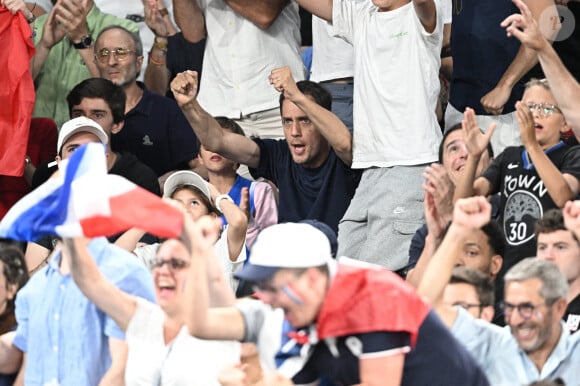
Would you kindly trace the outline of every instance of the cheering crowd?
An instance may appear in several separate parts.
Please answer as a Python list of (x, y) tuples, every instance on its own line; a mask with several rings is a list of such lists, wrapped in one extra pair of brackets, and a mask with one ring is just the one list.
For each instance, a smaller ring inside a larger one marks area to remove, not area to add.
[[(580, 111), (575, 107), (580, 98), (580, 29), (574, 26), (580, 3), (574, 0), (266, 0), (0, 0), (0, 33), (15, 60), (4, 59), (0, 150), (0, 328), (0, 385), (220, 385), (224, 386), (347, 385), (580, 385), (580, 221)], [(312, 45), (304, 43), (305, 23), (312, 29)]]

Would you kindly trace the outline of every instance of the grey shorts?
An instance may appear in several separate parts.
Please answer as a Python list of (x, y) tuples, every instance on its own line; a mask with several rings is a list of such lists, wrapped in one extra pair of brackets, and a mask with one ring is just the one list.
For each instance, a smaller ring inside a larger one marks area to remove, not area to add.
[(423, 200), (424, 196), (422, 185), (424, 180), (422, 176), (425, 165), (416, 165), (412, 166), (397, 166), (385, 168), (372, 168), (364, 171), (359, 185), (349, 207), (339, 224), (338, 243), (338, 256), (345, 256), (386, 267), (392, 270), (398, 270), (406, 266), (411, 239), (416, 231), (424, 222)]

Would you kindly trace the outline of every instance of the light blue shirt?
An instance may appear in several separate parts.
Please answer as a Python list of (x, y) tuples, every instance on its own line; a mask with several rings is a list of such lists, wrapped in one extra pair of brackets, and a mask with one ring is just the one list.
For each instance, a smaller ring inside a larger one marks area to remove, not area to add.
[[(96, 386), (111, 364), (109, 349), (108, 338), (124, 339), (124, 334), (116, 324), (85, 297), (75, 284), (70, 274), (63, 276), (59, 271), (61, 254), (57, 253), (45, 268), (34, 275), (26, 285), (18, 292), (16, 300), (16, 315), (18, 326), (13, 345), (27, 354), (27, 364), (25, 374), (25, 385)], [(131, 254), (107, 242), (105, 238), (93, 239), (89, 245), (89, 249), (101, 271), (108, 280), (125, 292), (156, 302), (150, 272)]]
[(525, 385), (541, 379), (554, 379), (558, 377), (565, 381), (566, 385), (578, 385), (580, 381), (580, 334), (570, 335), (562, 321), (562, 331), (559, 341), (540, 372), (526, 354), (518, 347), (516, 339), (512, 336), (509, 326), (503, 328), (472, 317), (465, 309), (458, 308), (459, 313), (457, 319), (452, 327), (452, 332), (459, 341), (463, 343), (476, 359), (487, 374), (490, 384), (496, 386), (510, 386)]

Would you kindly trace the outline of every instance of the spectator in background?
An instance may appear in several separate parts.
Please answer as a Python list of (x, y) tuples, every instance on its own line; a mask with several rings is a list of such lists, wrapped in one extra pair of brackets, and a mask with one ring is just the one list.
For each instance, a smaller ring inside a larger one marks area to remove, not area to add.
[(443, 303), (453, 306), (457, 306), (466, 310), (475, 318), (479, 318), (489, 322), (493, 320), (495, 311), (494, 310), (494, 287), (492, 277), (481, 271), (463, 266), (460, 266), (453, 269), (449, 282), (446, 286), (442, 298)]
[[(236, 120), (248, 136), (279, 139), (283, 138), (282, 122), (276, 100), (276, 91), (271, 88), (267, 82), (268, 76), (273, 69), (288, 65), (295, 80), (304, 80), (304, 68), (300, 54), (300, 35), (298, 5), (288, 0), (255, 1), (251, 2), (240, 0), (201, 0), (198, 7), (193, 7), (192, 19), (178, 20), (178, 25), (182, 30), (186, 39), (192, 42), (198, 41), (203, 29), (200, 18), (205, 17), (205, 25), (207, 36), (203, 65), (204, 75), (201, 79), (199, 99), (200, 105), (213, 116), (223, 116)], [(175, 8), (186, 6), (192, 0), (174, 0)], [(185, 23), (191, 25), (187, 29)]]
[[(490, 139), (495, 153), (499, 154), (506, 146), (518, 146), (522, 144), (516, 118), (515, 102), (522, 99), (526, 82), (531, 78), (529, 72), (537, 63), (536, 55), (532, 50), (507, 37), (500, 23), (508, 16), (518, 11), (512, 1), (498, 2), (494, 0), (472, 1), (454, 0), (451, 36), (451, 50), (453, 61), (453, 74), (451, 79), (449, 103), (445, 116), (445, 125), (446, 129), (462, 121), (464, 112), (468, 107), (474, 110), (480, 127), (486, 130), (492, 122), (496, 124), (496, 134)], [(531, 10), (534, 19), (554, 20), (559, 17), (553, 0), (524, 0)]]
[(280, 93), (280, 107), (284, 128), (285, 140), (249, 138), (222, 130), (218, 122), (201, 106), (196, 98), (198, 82), (196, 73), (189, 71), (178, 75), (171, 84), (175, 97), (205, 148), (236, 162), (247, 165), (255, 178), (262, 177), (269, 179), (278, 186), (280, 194), (278, 222), (296, 221), (314, 219), (324, 222), (335, 230), (356, 188), (359, 176), (357, 172), (350, 169), (352, 154), (351, 134), (341, 120), (330, 112), (331, 96), (322, 86), (310, 81), (295, 82), (288, 67), (273, 70), (269, 80)]
[(450, 327), (453, 334), (477, 360), (488, 376), (490, 384), (498, 386), (529, 383), (536, 380), (561, 378), (572, 385), (577, 381), (578, 370), (576, 364), (580, 359), (580, 335), (570, 335), (561, 319), (566, 309), (567, 284), (564, 277), (554, 263), (535, 258), (523, 259), (505, 274), (505, 293), (503, 309), (507, 326), (502, 328), (474, 318), (464, 309), (456, 308), (442, 302), (442, 294), (449, 280), (455, 261), (454, 256), (462, 247), (466, 235), (490, 221), (491, 206), (484, 197), (479, 196), (456, 201), (453, 220), (447, 234), (424, 275), (418, 290), (418, 294), (433, 304), (442, 321)]
[(353, 155), (352, 167), (363, 171), (360, 185), (340, 223), (338, 254), (381, 265), (395, 271), (405, 267), (408, 260), (408, 248), (413, 234), (423, 221), (422, 194), (421, 186), (424, 164), (436, 161), (436, 150), (442, 136), (435, 113), (439, 86), (438, 80), (443, 25), (438, 4), (434, 0), (368, 1), (362, 4), (354, 1), (336, 0), (298, 0), (299, 4), (319, 17), (332, 23), (334, 34), (353, 44), (355, 61)]
[(48, 15), (39, 16), (34, 23), (34, 40), (36, 51), (32, 61), (32, 72), (36, 87), (36, 101), (33, 116), (38, 117), (48, 117), (53, 118), (59, 128), (69, 118), (68, 107), (63, 97), (68, 94), (73, 87), (86, 78), (99, 76), (99, 72), (95, 63), (93, 48), (95, 37), (106, 27), (112, 25), (120, 25), (133, 32), (137, 32), (137, 27), (132, 21), (120, 19), (102, 12), (95, 6), (93, 0), (60, 0), (54, 7)]
[[(14, 305), (16, 293), (28, 281), (28, 274), (26, 265), (22, 251), (15, 246), (0, 241), (0, 335), (7, 333), (16, 329), (16, 322)], [(9, 386), (13, 384), (16, 374), (7, 375), (2, 373), (0, 376), (0, 386)]]
[(168, 98), (151, 92), (137, 79), (143, 60), (143, 52), (139, 36), (122, 27), (112, 26), (101, 31), (96, 40), (94, 50), (96, 63), (101, 77), (109, 80), (116, 85), (122, 87), (126, 94), (125, 113), (125, 122), (123, 128), (112, 136), (112, 150), (132, 153), (142, 162), (151, 168), (159, 178), (175, 170), (192, 168), (196, 166), (197, 146), (197, 138), (176, 103)]
[[(171, 29), (172, 34), (176, 32), (174, 24), (174, 8), (172, 0), (125, 0), (121, 1), (113, 0), (94, 0), (96, 5), (104, 12), (108, 13), (122, 19), (133, 21), (138, 27), (138, 34), (142, 42), (144, 52), (150, 52), (153, 48), (156, 41), (155, 32), (150, 29), (147, 22), (148, 14), (148, 8), (154, 7), (158, 9), (163, 20)], [(142, 65), (143, 71), (139, 76), (139, 80), (144, 80), (141, 75), (145, 74), (149, 63), (146, 60)]]
[(173, 98), (173, 95), (168, 88), (170, 82), (178, 73), (188, 70), (197, 71), (201, 78), (202, 63), (205, 46), (205, 30), (204, 17), (194, 10), (198, 5), (196, 0), (177, 5), (175, 18), (178, 22), (187, 32), (188, 40), (182, 31), (176, 31), (170, 18), (162, 14), (168, 10), (159, 7), (164, 5), (161, 1), (148, 0), (144, 2), (145, 21), (150, 30), (155, 34), (154, 44), (148, 54), (149, 65), (145, 66), (144, 84), (153, 92)]
[[(521, 41), (523, 45), (534, 51), (538, 58), (548, 81), (552, 87), (552, 92), (561, 110), (566, 117), (568, 123), (575, 133), (576, 137), (580, 137), (580, 111), (577, 107), (577, 102), (580, 98), (580, 84), (566, 68), (564, 64), (546, 37), (544, 37), (534, 16), (526, 4), (520, 0), (514, 0), (514, 2), (520, 10), (520, 14), (515, 14), (508, 17), (502, 22), (502, 27), (506, 28), (508, 36), (512, 36)], [(580, 4), (569, 4), (577, 9)], [(580, 29), (576, 28), (576, 35)], [(569, 28), (572, 24), (567, 25)]]
[[(496, 158), (482, 176), (475, 178), (475, 172), (479, 159), (486, 148), (493, 130), (492, 125), (484, 135), (480, 130), (473, 110), (467, 109), (465, 114), (464, 129), (469, 156), (465, 168), (456, 187), (455, 198), (500, 193), (500, 210), (499, 221), (503, 229), (507, 244), (503, 267), (499, 277), (522, 259), (536, 254), (534, 231), (535, 222), (549, 209), (563, 207), (567, 201), (576, 197), (580, 190), (580, 148), (568, 146), (560, 140), (561, 134), (569, 129), (566, 119), (559, 108), (547, 80), (533, 80), (528, 83), (522, 101), (516, 103), (517, 117), (524, 146), (507, 148)], [(500, 279), (495, 285), (501, 290), (502, 283)]]
[[(236, 173), (239, 164), (207, 149), (201, 144), (198, 157), (202, 166), (207, 170), (209, 183), (213, 185), (221, 195), (228, 195), (239, 206), (247, 206), (248, 222), (248, 228), (246, 238), (246, 245), (250, 250), (260, 231), (278, 222), (278, 209), (275, 194), (270, 184), (266, 182), (252, 181), (244, 178)], [(215, 117), (217, 121), (223, 130), (243, 136), (244, 132), (235, 121), (224, 117)], [(228, 224), (227, 219), (222, 214), (221, 218), (224, 227)], [(243, 202), (244, 198), (248, 200), (247, 204)]]
[(580, 246), (577, 238), (573, 231), (566, 228), (564, 222), (564, 218), (561, 210), (557, 209), (553, 209), (546, 212), (542, 218), (536, 223), (535, 232), (537, 243), (537, 257), (554, 262), (558, 267), (566, 279), (568, 284), (568, 294), (566, 298), (568, 305), (563, 318), (570, 333), (575, 333), (580, 328)]

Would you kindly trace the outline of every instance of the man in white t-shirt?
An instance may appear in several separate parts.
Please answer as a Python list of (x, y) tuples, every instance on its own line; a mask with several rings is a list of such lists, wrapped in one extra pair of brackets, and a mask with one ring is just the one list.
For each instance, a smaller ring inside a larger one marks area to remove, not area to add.
[[(295, 3), (287, 0), (254, 1), (250, 7), (243, 0), (199, 0), (200, 10), (204, 14), (207, 33), (207, 37), (203, 65), (203, 72), (198, 99), (203, 108), (213, 116), (224, 116), (235, 120), (242, 128), (247, 136), (257, 136), (262, 138), (283, 139), (283, 133), (278, 101), (279, 93), (269, 85), (268, 78), (272, 69), (289, 66), (296, 81), (304, 80), (304, 68), (300, 53), (300, 37), (298, 7)], [(192, 0), (174, 0), (176, 8), (179, 3), (186, 3)]]
[(374, 263), (396, 270), (406, 266), (407, 251), (412, 235), (421, 224), (423, 195), (421, 187), (424, 165), (437, 159), (437, 146), (441, 139), (441, 131), (437, 122), (435, 111), (439, 88), (439, 72), (443, 24), (438, 4), (433, 0), (424, 1), (396, 0), (374, 0), (362, 4), (348, 0), (298, 0), (299, 4), (319, 17), (332, 22), (335, 34), (352, 43), (354, 50), (355, 70), (354, 105), (353, 168), (365, 169), (361, 182), (353, 199), (339, 226), (339, 254)]

